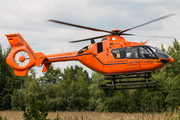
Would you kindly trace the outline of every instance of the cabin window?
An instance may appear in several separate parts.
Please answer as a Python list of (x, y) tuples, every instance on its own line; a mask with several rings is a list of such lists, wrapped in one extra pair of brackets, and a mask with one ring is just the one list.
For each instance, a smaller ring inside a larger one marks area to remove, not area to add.
[(127, 47), (116, 49), (115, 49), (111, 51), (113, 56), (117, 59), (140, 59), (138, 58), (144, 59), (148, 59), (157, 58), (153, 52), (147, 47), (135, 46), (137, 47)]
[(108, 38), (103, 38), (102, 41), (104, 41), (108, 40)]
[(126, 58), (133, 58), (131, 59), (139, 58), (138, 51), (137, 47), (129, 47), (125, 50), (126, 54)]
[(85, 47), (78, 51), (78, 54), (80, 54), (87, 50), (88, 50), (88, 46)]
[(117, 59), (121, 58), (122, 59), (132, 59), (139, 58), (138, 51), (138, 50), (135, 46), (134, 48), (132, 47), (128, 47), (124, 48), (121, 48), (112, 50), (112, 55)]
[(117, 49), (112, 51), (112, 55), (116, 58), (120, 58), (121, 56), (120, 55), (120, 51), (121, 50)]

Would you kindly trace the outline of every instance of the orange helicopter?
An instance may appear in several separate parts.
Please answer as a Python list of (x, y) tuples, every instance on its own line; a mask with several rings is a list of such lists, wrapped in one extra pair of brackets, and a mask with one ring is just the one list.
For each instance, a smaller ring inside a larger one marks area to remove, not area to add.
[[(91, 40), (91, 44), (83, 48), (78, 51), (64, 53), (45, 55), (41, 52), (35, 53), (19, 33), (11, 34), (6, 34), (9, 43), (11, 47), (11, 51), (6, 60), (7, 64), (14, 68), (13, 69), (16, 76), (26, 76), (31, 67), (43, 65), (42, 72), (46, 72), (52, 63), (53, 62), (75, 61), (79, 61), (84, 65), (93, 70), (106, 76), (112, 76), (105, 79), (113, 80), (107, 84), (101, 86), (105, 89), (111, 89), (115, 90), (122, 89), (135, 89), (133, 88), (122, 88), (117, 86), (142, 85), (147, 85), (144, 87), (137, 87), (140, 88), (149, 88), (148, 84), (153, 84), (158, 81), (153, 82), (149, 82), (148, 78), (150, 78), (153, 71), (160, 69), (168, 64), (172, 63), (175, 60), (167, 54), (160, 50), (156, 48), (151, 46), (145, 45), (147, 41), (142, 43), (132, 42), (126, 41), (121, 35), (127, 35), (134, 36), (134, 34), (126, 34), (125, 32), (162, 19), (163, 19), (171, 16), (175, 14), (170, 14), (151, 21), (122, 31), (118, 29), (116, 29), (109, 31), (88, 27), (73, 24), (54, 20), (49, 20), (49, 21), (71, 26), (90, 30), (94, 31), (110, 33), (108, 35), (104, 35), (76, 41), (71, 41), (71, 43), (84, 41)], [(142, 77), (146, 79), (142, 81), (126, 81), (124, 82), (118, 79), (133, 78), (140, 78)], [(103, 38), (101, 42), (95, 43), (94, 39), (98, 39), (99, 38)], [(129, 75), (124, 77), (120, 75)], [(149, 37), (155, 37), (154, 35)]]

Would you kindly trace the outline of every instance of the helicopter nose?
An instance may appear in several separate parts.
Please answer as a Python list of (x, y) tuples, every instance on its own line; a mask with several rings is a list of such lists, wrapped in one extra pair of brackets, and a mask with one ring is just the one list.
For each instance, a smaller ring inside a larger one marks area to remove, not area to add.
[(175, 60), (171, 57), (170, 56), (169, 64), (173, 63), (174, 61)]

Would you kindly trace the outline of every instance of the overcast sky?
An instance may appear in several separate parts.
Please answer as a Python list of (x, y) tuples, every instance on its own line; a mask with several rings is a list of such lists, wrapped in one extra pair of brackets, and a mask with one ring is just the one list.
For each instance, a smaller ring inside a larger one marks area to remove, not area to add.
[[(89, 41), (78, 43), (69, 43), (69, 41), (82, 39), (106, 34), (106, 33), (90, 31), (54, 23), (46, 21), (52, 19), (58, 20), (81, 25), (102, 29), (106, 30), (119, 29), (124, 30), (152, 20), (172, 13), (176, 15), (148, 25), (126, 32), (128, 33), (141, 35), (164, 36), (168, 36), (176, 38), (180, 43), (180, 0), (6, 0), (1, 2), (0, 7), (0, 43), (5, 50), (9, 46), (8, 42), (4, 34), (20, 33), (32, 48), (36, 52), (42, 52), (45, 54), (58, 53), (65, 52), (76, 51), (91, 43)], [(171, 39), (158, 38), (142, 37), (128, 37), (124, 37), (127, 41), (131, 41), (138, 42), (149, 40), (147, 44), (159, 48), (163, 43), (166, 48), (170, 45), (172, 45), (173, 38)], [(61, 63), (54, 63), (55, 66), (63, 69), (68, 66), (77, 64), (83, 66), (78, 62), (65, 62)], [(38, 75), (42, 75), (41, 70), (43, 68), (35, 68), (38, 74)], [(91, 70), (85, 67), (83, 68), (87, 70), (91, 73)]]

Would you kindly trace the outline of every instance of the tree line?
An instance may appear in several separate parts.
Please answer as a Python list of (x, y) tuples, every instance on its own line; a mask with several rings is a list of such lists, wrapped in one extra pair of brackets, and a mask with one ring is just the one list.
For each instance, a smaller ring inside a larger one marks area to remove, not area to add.
[(164, 48), (162, 44), (162, 50), (169, 54), (174, 59), (174, 63), (168, 65), (152, 74), (152, 81), (158, 81), (157, 87), (149, 89), (139, 89), (112, 91), (106, 91), (102, 89), (100, 85), (106, 83), (104, 76), (98, 73), (94, 72), (90, 78), (88, 72), (81, 67), (77, 66), (72, 66), (68, 67), (63, 70), (56, 68), (52, 65), (48, 70), (48, 71), (44, 73), (42, 77), (36, 78), (36, 71), (32, 68), (26, 77), (15, 76), (13, 71), (11, 67), (6, 64), (6, 58), (11, 49), (9, 48), (4, 51), (0, 45), (0, 110), (25, 110), (30, 107), (29, 100), (31, 97), (35, 102), (39, 103), (43, 100), (47, 103), (47, 107), (49, 111), (94, 111), (117, 112), (145, 112), (143, 111), (153, 112), (172, 111), (180, 106), (180, 73), (180, 46), (176, 38), (173, 42), (173, 46), (169, 46), (167, 51)]

